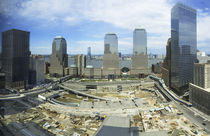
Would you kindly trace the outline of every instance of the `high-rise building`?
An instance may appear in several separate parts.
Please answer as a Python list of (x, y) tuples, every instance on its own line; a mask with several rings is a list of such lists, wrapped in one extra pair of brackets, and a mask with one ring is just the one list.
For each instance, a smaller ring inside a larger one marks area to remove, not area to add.
[(193, 82), (193, 65), (196, 61), (197, 39), (196, 21), (196, 17), (197, 13), (196, 10), (186, 5), (179, 3), (178, 3), (172, 8), (171, 13), (171, 88), (173, 88), (177, 93), (182, 94), (183, 94), (187, 87), (190, 82)]
[(52, 45), (52, 53), (50, 57), (50, 66), (49, 71), (51, 75), (58, 76), (64, 76), (65, 73), (64, 70), (67, 66), (68, 68), (68, 61), (67, 48), (67, 44), (65, 39), (62, 36), (58, 36), (54, 38)]
[(194, 66), (194, 84), (203, 88), (210, 88), (210, 61), (207, 62), (209, 63), (201, 63), (203, 64), (199, 63), (195, 63)]
[(194, 66), (194, 84), (190, 83), (189, 88), (190, 91), (189, 96), (190, 101), (194, 106), (196, 108), (200, 110), (209, 115), (210, 115), (210, 103), (209, 105), (210, 97), (210, 61), (207, 62), (209, 63), (201, 63), (203, 64), (195, 63)]
[(42, 56), (38, 55), (32, 55), (30, 56), (29, 71), (29, 84), (32, 85), (38, 84), (44, 82), (44, 60)]
[(90, 60), (91, 58), (91, 47), (88, 47), (87, 52), (87, 59)]
[(30, 32), (14, 29), (13, 29), (3, 32), (2, 33), (2, 70), (5, 74), (6, 78), (6, 87), (13, 88), (27, 88), (28, 84), (29, 70), (29, 57), (30, 53), (29, 48), (29, 40)]
[(79, 77), (80, 76), (84, 76), (86, 64), (86, 56), (82, 54), (78, 55), (77, 55), (74, 57), (75, 61), (74, 59), (75, 65), (77, 68)]
[(167, 42), (166, 49), (166, 56), (163, 63), (162, 68), (162, 78), (167, 86), (170, 87), (171, 85), (171, 80), (170, 82), (171, 78), (171, 38), (169, 38)]
[(109, 33), (105, 35), (104, 42), (104, 49), (103, 64), (103, 68), (106, 69), (115, 68), (119, 68), (119, 63), (118, 48), (118, 38), (116, 34), (114, 33)]
[(148, 67), (148, 63), (147, 48), (147, 34), (145, 29), (141, 28), (136, 28), (133, 33), (133, 49), (132, 64), (132, 68), (146, 68)]

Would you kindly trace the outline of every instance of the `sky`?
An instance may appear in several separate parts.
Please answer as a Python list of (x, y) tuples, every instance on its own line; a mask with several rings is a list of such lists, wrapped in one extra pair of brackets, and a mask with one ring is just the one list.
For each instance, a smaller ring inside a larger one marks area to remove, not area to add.
[(197, 9), (197, 46), (200, 51), (204, 51), (210, 55), (210, 0), (183, 0), (179, 1), (175, 0), (0, 0), (0, 32), (13, 28), (29, 31), (30, 33), (30, 49), (33, 54), (51, 54), (53, 38), (59, 35), (63, 36), (67, 42), (67, 50), (68, 54), (87, 54), (87, 47), (91, 47), (92, 54), (103, 54), (104, 50), (104, 37), (106, 33), (113, 32), (117, 34), (118, 38), (118, 51), (124, 54), (131, 54), (133, 47), (133, 32), (136, 27), (141, 27), (146, 29), (148, 38), (147, 43), (148, 53), (159, 54), (165, 54), (167, 40), (170, 36), (170, 21), (171, 9), (178, 1)]

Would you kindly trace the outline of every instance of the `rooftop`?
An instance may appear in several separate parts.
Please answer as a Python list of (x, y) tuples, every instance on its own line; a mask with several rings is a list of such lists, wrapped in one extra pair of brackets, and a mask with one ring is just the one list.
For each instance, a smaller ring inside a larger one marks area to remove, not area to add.
[(116, 35), (116, 34), (112, 32), (109, 32), (105, 35)]
[(145, 28), (141, 27), (136, 27), (135, 30), (145, 30)]
[(96, 134), (96, 136), (111, 136), (109, 135), (118, 136), (128, 136), (132, 135), (135, 136), (139, 136), (138, 129), (138, 127), (130, 127), (130, 118), (128, 117), (111, 116), (110, 116), (108, 117), (104, 120), (103, 124)]
[(65, 37), (59, 36), (54, 37), (57, 39), (60, 39)]
[(191, 12), (195, 12), (196, 14), (197, 10), (187, 5), (180, 2), (179, 2), (171, 9), (180, 7), (191, 11)]
[(194, 84), (190, 83), (190, 85), (191, 85), (202, 90), (210, 93), (210, 88), (203, 88)]
[(108, 117), (107, 117), (104, 121), (103, 125), (106, 126), (121, 127), (123, 127), (128, 128), (130, 125), (130, 121), (129, 117), (124, 117), (114, 116), (110, 116)]
[(144, 132), (140, 133), (140, 135), (138, 136), (168, 136), (166, 132), (167, 131), (155, 131), (151, 132)]

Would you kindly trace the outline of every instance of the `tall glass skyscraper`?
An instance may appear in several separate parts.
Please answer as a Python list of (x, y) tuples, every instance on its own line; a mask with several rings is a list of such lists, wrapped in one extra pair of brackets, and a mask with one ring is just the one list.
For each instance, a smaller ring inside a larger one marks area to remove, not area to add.
[(103, 64), (103, 68), (107, 69), (108, 68), (119, 68), (119, 63), (118, 48), (118, 38), (116, 34), (114, 33), (109, 33), (105, 35), (104, 42), (104, 49)]
[(141, 28), (136, 28), (133, 33), (133, 54), (142, 54), (142, 52), (145, 56), (147, 53), (147, 33), (145, 29)]
[(116, 34), (114, 33), (110, 33), (106, 34), (104, 39), (105, 51), (108, 49), (110, 52), (110, 53), (114, 54), (118, 54), (118, 38)]
[(146, 68), (148, 66), (147, 49), (147, 33), (145, 29), (141, 28), (136, 28), (133, 33), (133, 51), (132, 64), (132, 68)]
[(56, 74), (60, 76), (64, 76), (64, 68), (68, 67), (68, 63), (67, 46), (66, 41), (62, 36), (58, 36), (54, 38), (52, 46), (52, 53), (50, 57), (50, 73), (52, 74)]
[(193, 65), (196, 61), (197, 57), (196, 55), (197, 45), (197, 34), (196, 25), (197, 25), (196, 21), (196, 17), (197, 13), (196, 10), (188, 6), (181, 3), (178, 3), (172, 8), (171, 13), (171, 87), (177, 91), (178, 93), (182, 94), (184, 89), (186, 88), (189, 83), (189, 82), (193, 82)]

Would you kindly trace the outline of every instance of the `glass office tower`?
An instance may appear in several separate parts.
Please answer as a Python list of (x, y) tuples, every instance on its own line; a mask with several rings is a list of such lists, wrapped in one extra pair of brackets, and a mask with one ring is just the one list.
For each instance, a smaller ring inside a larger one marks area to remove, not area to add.
[(104, 42), (104, 49), (103, 64), (103, 68), (107, 69), (110, 68), (119, 68), (119, 63), (118, 48), (118, 38), (116, 34), (114, 33), (109, 33), (105, 35)]
[(58, 36), (54, 38), (52, 46), (52, 53), (50, 57), (50, 72), (51, 74), (55, 74), (59, 76), (64, 76), (64, 68), (68, 67), (68, 63), (67, 46), (66, 41), (62, 36)]
[(104, 39), (105, 51), (108, 49), (108, 53), (109, 52), (113, 54), (118, 54), (118, 39), (116, 34), (114, 33), (110, 33), (106, 34)]
[(133, 69), (138, 68), (147, 68), (148, 64), (147, 49), (147, 33), (145, 29), (141, 28), (136, 28), (133, 33), (133, 50), (132, 63), (132, 67)]
[(145, 29), (141, 28), (136, 28), (133, 33), (133, 52), (134, 56), (136, 54), (140, 54), (144, 53), (142, 54), (147, 55), (147, 34)]
[(196, 61), (197, 57), (196, 55), (197, 45), (197, 40), (196, 19), (196, 10), (188, 6), (181, 3), (178, 3), (172, 8), (171, 13), (171, 87), (176, 90), (179, 94), (182, 94), (184, 89), (188, 84), (188, 83), (193, 81), (193, 65)]
[(52, 50), (52, 54), (56, 54), (56, 55), (58, 58), (61, 65), (65, 65), (66, 68), (68, 65), (69, 64), (63, 61), (65, 61), (65, 57), (67, 53), (67, 47), (66, 40), (61, 36), (56, 36), (53, 41)]

